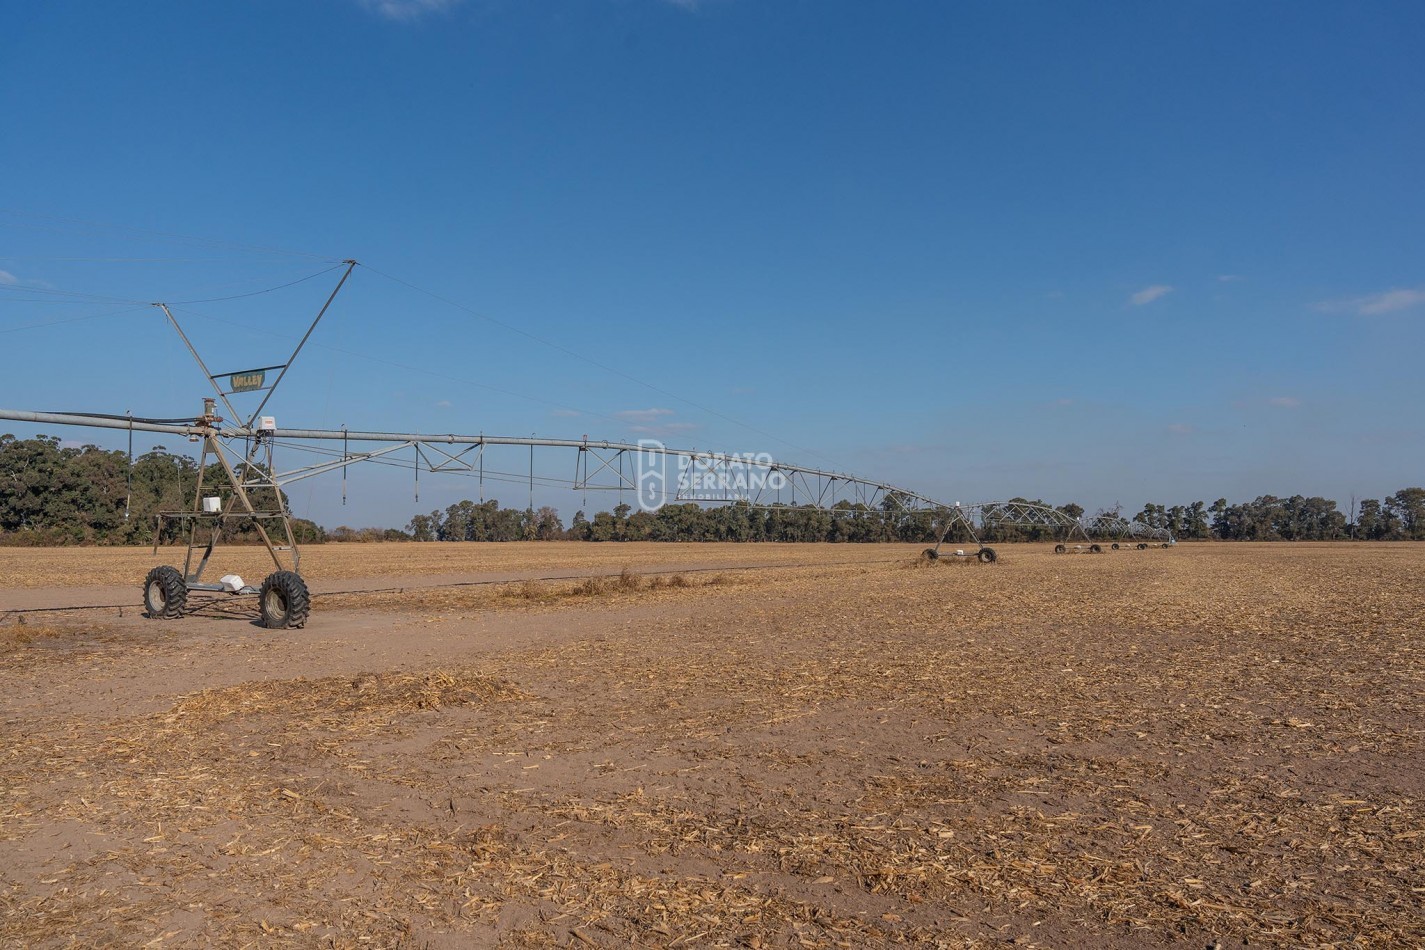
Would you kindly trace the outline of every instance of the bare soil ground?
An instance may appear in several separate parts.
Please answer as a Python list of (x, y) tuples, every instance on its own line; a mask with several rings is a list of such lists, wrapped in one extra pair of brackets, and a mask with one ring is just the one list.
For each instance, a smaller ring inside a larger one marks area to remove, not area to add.
[[(0, 925), (0, 945), (589, 946), (1226, 946), (1425, 946), (1425, 794), (1422, 545), (1211, 545), (1055, 557), (1046, 545), (1000, 547), (1000, 563), (918, 561), (918, 546), (411, 545), (313, 547), (303, 566), (319, 596), (306, 629), (270, 632), (255, 625), (252, 599), (220, 600), (177, 622), (142, 618), (137, 582), (155, 559), (134, 550), (0, 551)], [(49, 598), (104, 605), (110, 592), (128, 608), (16, 614)], [(474, 578), (491, 583), (433, 588), (441, 580)]]

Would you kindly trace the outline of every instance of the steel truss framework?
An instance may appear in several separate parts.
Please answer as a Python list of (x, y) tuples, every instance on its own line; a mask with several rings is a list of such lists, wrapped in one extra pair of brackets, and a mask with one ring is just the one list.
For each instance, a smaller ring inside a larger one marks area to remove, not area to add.
[(1085, 528), (1091, 538), (1095, 539), (1173, 542), (1174, 538), (1169, 530), (1165, 528), (1151, 526), (1144, 523), (1126, 519), (1115, 513), (1106, 513), (1089, 518), (1085, 523)]
[[(84, 415), (0, 410), (0, 419), (42, 424), (107, 428), (181, 436), (204, 442), (204, 453), (223, 461), (239, 491), (223, 510), (226, 518), (265, 517), (271, 513), (243, 501), (242, 496), (279, 492), (295, 482), (365, 463), (393, 465), (413, 472), (418, 496), (420, 472), (460, 474), (491, 482), (633, 495), (649, 509), (667, 503), (693, 502), (704, 505), (743, 503), (758, 508), (781, 506), (806, 507), (840, 513), (928, 514), (941, 542), (961, 528), (973, 542), (1002, 529), (1038, 529), (1056, 540), (1172, 540), (1169, 531), (1108, 514), (1078, 520), (1057, 509), (1020, 500), (948, 505), (911, 490), (856, 475), (800, 466), (771, 459), (667, 447), (660, 444), (474, 435), (303, 429), (262, 430), (243, 424), (226, 426), (210, 415), (186, 425)], [(553, 478), (534, 466), (534, 451), (573, 453), (570, 478)], [(319, 461), (278, 472), (272, 465), (273, 447), (322, 456)], [(530, 448), (528, 468), (518, 472), (508, 461), (495, 465), (492, 451), (509, 447)], [(293, 570), (299, 562), (290, 538), (275, 553), (291, 548)], [(690, 485), (689, 472), (701, 473), (701, 479)]]
[[(231, 589), (201, 581), (216, 544), (235, 522), (253, 526), (277, 568), (261, 589), (263, 620), (270, 626), (300, 626), (306, 619), (307, 591), (299, 576), (300, 556), (282, 490), (294, 482), (339, 470), (344, 474), (355, 463), (398, 465), (414, 471), (416, 499), (421, 471), (474, 475), (483, 481), (527, 482), (532, 506), (535, 485), (559, 485), (579, 491), (633, 492), (644, 509), (656, 509), (666, 503), (802, 507), (855, 516), (874, 511), (886, 517), (918, 517), (937, 538), (932, 558), (953, 533), (967, 534), (978, 546), (980, 560), (994, 561), (994, 552), (979, 542), (987, 534), (1009, 528), (1049, 533), (1055, 540), (1138, 538), (1172, 541), (1167, 531), (1106, 514), (1080, 521), (1057, 509), (1018, 500), (950, 506), (908, 489), (853, 475), (780, 462), (767, 455), (738, 455), (671, 448), (653, 440), (634, 443), (490, 436), (276, 428), (274, 421), (260, 415), (357, 264), (351, 260), (286, 362), (250, 369), (212, 373), (166, 304), (156, 302), (215, 391), (190, 423), (109, 415), (0, 410), (0, 419), (43, 424), (121, 429), (148, 432), (182, 436), (203, 444), (197, 487), (190, 510), (158, 515), (155, 548), (165, 517), (186, 523), (189, 547), (181, 576), (175, 568), (156, 568), (146, 582), (145, 595), (151, 615), (178, 616), (186, 591)], [(572, 478), (536, 477), (535, 451), (574, 451)], [(490, 448), (528, 447), (527, 472), (486, 469)], [(321, 461), (280, 472), (273, 465), (276, 445), (321, 456)], [(204, 496), (203, 475), (210, 455), (221, 467), (230, 485), (227, 494), (212, 488)], [(240, 392), (262, 392), (261, 402), (245, 419), (228, 397)], [(195, 566), (201, 531), (207, 530), (206, 544)], [(275, 520), (281, 527), (276, 543), (268, 526)], [(270, 386), (265, 375), (278, 372)], [(340, 451), (326, 444), (341, 441)], [(244, 586), (239, 593), (260, 593)], [(218, 415), (219, 401), (228, 417)]]

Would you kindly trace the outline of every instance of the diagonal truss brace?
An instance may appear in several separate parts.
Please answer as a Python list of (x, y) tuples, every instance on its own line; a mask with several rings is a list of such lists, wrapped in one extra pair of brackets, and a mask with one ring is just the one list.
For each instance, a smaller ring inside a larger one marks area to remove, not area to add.
[[(283, 363), (244, 372), (253, 373), (274, 369), (280, 369), (278, 377), (271, 385), (259, 387), (266, 392), (258, 406), (242, 423), (243, 428), (251, 430), (293, 363), (302, 350), (357, 264), (356, 260), (347, 260), (345, 271), (287, 360)], [(243, 420), (242, 416), (228, 398), (234, 391), (224, 389), (218, 380), (235, 375), (234, 373), (213, 374), (209, 369), (166, 303), (157, 302), (152, 305), (160, 308), (181, 339), (227, 411), (229, 420)]]
[[(866, 478), (770, 460), (758, 465), (759, 471), (784, 477), (791, 503), (835, 511), (930, 515), (941, 544), (958, 525), (977, 540), (994, 527), (1045, 528), (1067, 539), (1139, 538), (1172, 541), (1170, 532), (1113, 515), (1080, 520), (1047, 506), (1018, 501), (988, 502), (971, 505), (947, 505), (920, 494)], [(628, 476), (628, 458), (653, 451), (645, 444), (454, 434), (432, 435), (336, 430), (279, 429), (265, 434), (248, 428), (230, 428), (221, 432), (221, 439), (251, 438), (297, 442), (329, 440), (386, 444), (379, 449), (355, 454), (346, 453), (313, 465), (269, 477), (275, 487), (363, 461), (377, 462), (408, 447), (436, 452), (447, 460), (431, 468), (450, 471), (472, 470), (491, 446), (517, 446), (547, 449), (574, 449), (579, 453), (574, 480), (561, 482), (567, 487), (584, 488), (639, 489), (638, 478)], [(0, 410), (0, 419), (205, 436), (204, 428), (81, 415)], [(747, 462), (745, 457), (661, 447), (656, 452), (670, 463), (679, 460), (718, 467)], [(712, 503), (735, 501), (764, 509), (786, 503), (765, 481), (742, 498), (687, 499)], [(676, 489), (663, 492), (664, 499), (683, 500)], [(449, 447), (460, 445), (468, 447), (458, 452)], [(542, 476), (540, 484), (554, 484)]]

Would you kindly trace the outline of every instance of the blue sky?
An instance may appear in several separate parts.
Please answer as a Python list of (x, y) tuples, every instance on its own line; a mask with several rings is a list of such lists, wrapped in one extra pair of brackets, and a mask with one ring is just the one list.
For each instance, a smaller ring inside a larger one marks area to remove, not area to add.
[[(334, 272), (277, 292), (214, 302), (312, 275), (349, 256), (362, 262), (271, 407), (283, 425), (622, 439), (658, 434), (671, 444), (779, 456), (892, 481), (951, 502), (1025, 495), (1090, 507), (1295, 493), (1375, 497), (1425, 481), (1420, 364), (1425, 335), (1424, 6), (1417, 3), (1022, 4), (739, 0), (466, 0), (99, 4), (62, 1), (14, 6), (0, 40), (0, 353), (0, 407), (187, 415), (206, 386), (157, 310), (119, 301), (188, 301), (177, 310), (215, 371), (281, 359), (334, 283)], [(345, 508), (331, 480), (293, 490), (297, 510), (326, 524), (392, 524), (474, 493), (466, 480), (424, 478), (418, 506), (403, 474), (353, 470)], [(551, 489), (538, 497), (570, 516), (583, 500)], [(123, 437), (69, 429), (56, 435), (118, 447)]]

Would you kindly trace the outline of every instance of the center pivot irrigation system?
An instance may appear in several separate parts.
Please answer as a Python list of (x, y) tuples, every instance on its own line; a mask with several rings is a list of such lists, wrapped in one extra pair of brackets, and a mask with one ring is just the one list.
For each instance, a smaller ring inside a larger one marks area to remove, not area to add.
[[(1109, 514), (1081, 520), (1056, 509), (1022, 501), (948, 505), (885, 482), (777, 461), (766, 455), (748, 456), (672, 448), (651, 441), (632, 443), (491, 436), (278, 428), (274, 417), (261, 414), (358, 263), (349, 259), (339, 280), (285, 363), (213, 374), (167, 305), (156, 302), (215, 391), (192, 421), (146, 419), (125, 415), (0, 410), (0, 420), (171, 434), (203, 444), (191, 508), (159, 513), (155, 527), (155, 556), (165, 521), (186, 525), (187, 547), (183, 568), (161, 565), (149, 571), (142, 589), (148, 617), (171, 620), (187, 612), (189, 592), (257, 596), (262, 623), (269, 628), (302, 628), (309, 616), (311, 596), (300, 570), (301, 556), (282, 489), (295, 482), (367, 462), (414, 469), (418, 493), (420, 471), (461, 474), (501, 481), (526, 481), (526, 475), (486, 469), (486, 452), (490, 447), (529, 447), (528, 487), (557, 485), (577, 491), (631, 491), (647, 509), (672, 501), (710, 505), (741, 503), (757, 509), (787, 505), (856, 516), (872, 513), (923, 517), (937, 542), (923, 553), (927, 559), (966, 558), (994, 564), (998, 555), (979, 539), (1004, 528), (1045, 531), (1058, 540), (1054, 552), (1101, 553), (1103, 543), (1167, 546), (1175, 542), (1167, 531)], [(261, 539), (276, 568), (255, 588), (234, 574), (204, 582), (211, 558), (227, 530), (249, 524)], [(573, 478), (535, 477), (535, 450), (573, 450)], [(322, 461), (279, 472), (273, 461), (276, 447), (320, 455)], [(239, 393), (263, 393), (258, 406), (244, 417), (228, 398)], [(226, 475), (227, 485), (203, 485), (210, 456)], [(974, 549), (945, 547), (952, 534), (968, 538)], [(696, 472), (694, 479), (668, 477), (674, 466), (679, 473)], [(311, 444), (340, 441), (340, 449)]]

